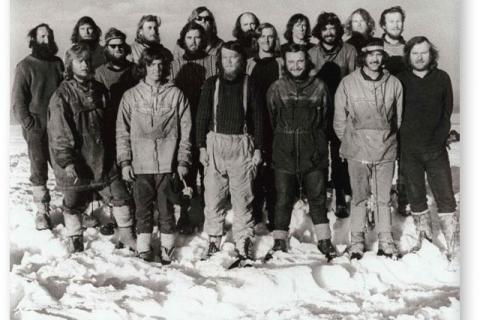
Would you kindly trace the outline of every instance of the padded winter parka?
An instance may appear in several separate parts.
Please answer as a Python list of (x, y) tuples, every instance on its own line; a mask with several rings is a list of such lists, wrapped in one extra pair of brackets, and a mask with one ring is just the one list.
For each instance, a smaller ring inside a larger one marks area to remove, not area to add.
[[(51, 97), (48, 112), (48, 131), (50, 154), (55, 175), (58, 189), (65, 191), (83, 191), (104, 187), (116, 177), (117, 172), (114, 160), (106, 156), (114, 151), (114, 145), (105, 143), (106, 137), (105, 123), (114, 119), (108, 119), (109, 113), (107, 109), (107, 90), (101, 83), (93, 80), (88, 82), (85, 87), (73, 79), (63, 81)], [(68, 178), (65, 169), (70, 164), (74, 165), (79, 179)]]
[(117, 148), (117, 161), (122, 167), (127, 164), (132, 164), (135, 174), (153, 174), (170, 173), (176, 170), (177, 165), (191, 166), (191, 144), (190, 140), (191, 122), (190, 105), (183, 93), (169, 81), (158, 88), (149, 85), (142, 80), (139, 84), (125, 92), (121, 101), (117, 118), (116, 136)]
[(374, 81), (365, 79), (360, 68), (342, 79), (335, 95), (335, 112), (333, 125), (336, 134), (341, 141), (340, 156), (346, 159), (369, 163), (391, 162), (396, 160), (397, 152), (397, 133), (401, 124), (403, 97), (402, 85), (398, 79), (390, 74), (387, 70), (383, 70), (383, 74), (380, 80)]
[(304, 173), (325, 168), (328, 164), (328, 152), (326, 136), (326, 117), (327, 105), (330, 100), (328, 91), (324, 82), (318, 78), (310, 77), (303, 80), (295, 80), (287, 75), (272, 84), (267, 93), (267, 103), (274, 133), (272, 158), (274, 168), (291, 174)]

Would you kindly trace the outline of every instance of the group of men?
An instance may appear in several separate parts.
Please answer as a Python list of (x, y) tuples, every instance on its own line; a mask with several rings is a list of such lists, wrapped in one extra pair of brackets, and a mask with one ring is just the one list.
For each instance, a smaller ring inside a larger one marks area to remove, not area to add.
[[(418, 36), (405, 43), (402, 36), (405, 13), (399, 6), (383, 10), (379, 23), (385, 33), (381, 39), (373, 37), (375, 22), (365, 9), (357, 9), (351, 14), (344, 28), (336, 13), (321, 12), (313, 29), (306, 15), (296, 13), (289, 19), (284, 36), (287, 41), (281, 46), (276, 28), (248, 11), (238, 17), (232, 34), (237, 40), (225, 42), (218, 37), (214, 14), (204, 6), (192, 11), (172, 53), (160, 43), (158, 17), (151, 15), (141, 17), (133, 45), (127, 45), (125, 33), (111, 27), (104, 36), (104, 47), (100, 45), (101, 31), (91, 17), (82, 17), (75, 26), (64, 61), (58, 58), (53, 31), (47, 24), (40, 24), (29, 32), (31, 54), (17, 65), (12, 96), (12, 107), (28, 145), (33, 199), (37, 207), (35, 221), (37, 230), (52, 229), (49, 206), (48, 163), (53, 167), (57, 188), (63, 192), (63, 213), (70, 252), (84, 251), (83, 228), (96, 222), (84, 212), (89, 202), (100, 195), (115, 221), (119, 240), (147, 261), (155, 260), (152, 237), (157, 209), (161, 244), (159, 258), (166, 265), (174, 258), (175, 232), (193, 233), (199, 217), (209, 240), (206, 258), (220, 251), (226, 212), (230, 204), (234, 212), (233, 236), (240, 259), (254, 259), (255, 226), (265, 221), (274, 238), (273, 251), (288, 251), (288, 232), (294, 203), (299, 198), (307, 198), (319, 249), (329, 260), (338, 255), (332, 243), (326, 201), (330, 173), (335, 194), (335, 214), (340, 219), (351, 216), (351, 242), (347, 250), (351, 259), (361, 259), (365, 250), (365, 236), (369, 211), (373, 213), (373, 220), (379, 240), (378, 254), (392, 257), (398, 253), (391, 231), (391, 192), (396, 160), (399, 164), (397, 187), (398, 197), (397, 212), (405, 215), (408, 202), (419, 234), (418, 250), (424, 238), (432, 241), (431, 218), (426, 199), (425, 172), (437, 204), (443, 232), (449, 244), (455, 228), (456, 208), (446, 147), (453, 104), (451, 83), (448, 74), (437, 68), (438, 52), (426, 37)], [(173, 204), (181, 205), (179, 220), (175, 220)], [(311, 35), (319, 40), (317, 44), (310, 42)], [(349, 38), (343, 42), (344, 30)]]

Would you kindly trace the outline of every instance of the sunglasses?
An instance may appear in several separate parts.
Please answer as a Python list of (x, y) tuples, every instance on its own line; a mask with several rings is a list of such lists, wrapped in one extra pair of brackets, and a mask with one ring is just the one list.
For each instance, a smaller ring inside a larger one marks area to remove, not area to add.
[(112, 49), (118, 48), (120, 49), (124, 49), (124, 45), (122, 44), (109, 44), (108, 47)]
[(199, 21), (211, 22), (213, 20), (212, 17), (208, 16), (197, 16), (196, 20)]

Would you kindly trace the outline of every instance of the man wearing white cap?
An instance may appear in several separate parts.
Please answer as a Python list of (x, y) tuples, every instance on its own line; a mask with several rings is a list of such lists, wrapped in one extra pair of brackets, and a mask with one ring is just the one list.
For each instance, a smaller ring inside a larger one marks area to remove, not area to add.
[(360, 68), (347, 76), (341, 81), (335, 95), (334, 130), (341, 141), (340, 156), (348, 160), (352, 190), (351, 217), (351, 244), (348, 250), (351, 259), (361, 259), (365, 250), (365, 230), (368, 199), (372, 194), (374, 198), (375, 224), (379, 240), (378, 255), (393, 256), (396, 252), (396, 248), (391, 231), (390, 194), (397, 153), (397, 133), (401, 123), (403, 95), (401, 82), (382, 67), (386, 56), (383, 46), (383, 40), (373, 37), (362, 49), (359, 58)]

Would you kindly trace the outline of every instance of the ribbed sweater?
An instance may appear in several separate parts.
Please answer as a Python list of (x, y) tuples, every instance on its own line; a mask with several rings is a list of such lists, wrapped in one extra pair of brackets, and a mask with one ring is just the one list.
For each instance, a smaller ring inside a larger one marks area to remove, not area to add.
[[(254, 136), (255, 149), (262, 149), (263, 145), (263, 114), (259, 99), (259, 95), (252, 85), (251, 81), (249, 81), (247, 100), (247, 111), (245, 115), (243, 104), (243, 83), (244, 75), (241, 75), (232, 81), (220, 78), (218, 97), (218, 103), (216, 115), (217, 125), (217, 133), (228, 134), (244, 134), (244, 124), (246, 121), (248, 133)], [(202, 88), (196, 119), (196, 143), (199, 148), (206, 147), (206, 136), (209, 131), (213, 130), (213, 104), (215, 88), (216, 76), (208, 78)]]

